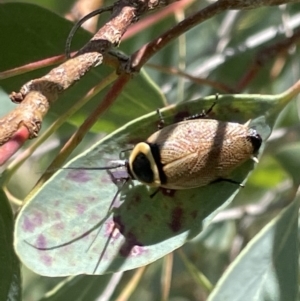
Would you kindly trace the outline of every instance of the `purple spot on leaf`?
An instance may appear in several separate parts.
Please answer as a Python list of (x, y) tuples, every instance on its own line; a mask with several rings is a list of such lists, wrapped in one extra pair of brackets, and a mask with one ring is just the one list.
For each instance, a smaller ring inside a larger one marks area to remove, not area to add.
[(140, 204), (141, 200), (141, 195), (137, 194), (133, 196), (131, 200), (127, 205), (128, 210), (130, 210), (134, 208)]
[(108, 176), (103, 176), (99, 179), (101, 180), (101, 184), (110, 184), (112, 181), (110, 177)]
[(76, 204), (76, 210), (78, 215), (82, 215), (85, 211), (86, 210), (86, 206), (82, 204)]
[(52, 257), (44, 253), (40, 258), (44, 265), (48, 266), (48, 267), (52, 265), (53, 260)]
[(55, 219), (61, 219), (61, 213), (57, 211), (56, 211), (54, 215), (55, 217)]
[(134, 198), (133, 199), (133, 204), (134, 202), (136, 206), (137, 205), (141, 202), (141, 196), (139, 193), (137, 196), (136, 194)]
[(41, 225), (43, 221), (42, 215), (40, 212), (36, 212), (29, 216), (24, 217), (24, 219), (22, 227), (25, 233), (26, 232), (32, 232), (34, 231), (36, 227), (41, 226)]
[(90, 181), (91, 178), (87, 172), (88, 171), (83, 170), (73, 170), (69, 171), (69, 172), (67, 176), (67, 180), (68, 179), (75, 182), (80, 183), (84, 183)]
[(43, 220), (42, 214), (41, 212), (37, 212), (33, 214), (33, 218), (32, 219), (34, 223), (36, 226), (40, 226), (41, 225)]
[(93, 196), (87, 196), (86, 199), (88, 202), (92, 203), (96, 201), (97, 199)]
[[(136, 256), (142, 253), (142, 248), (143, 244), (137, 240), (136, 236), (131, 232), (130, 232), (125, 235), (126, 240), (122, 247), (120, 248), (119, 253), (121, 256), (125, 257), (132, 256), (134, 253), (135, 255), (133, 256)], [(134, 250), (135, 247), (135, 252)]]
[(183, 213), (183, 209), (179, 207), (177, 207), (173, 209), (171, 216), (171, 223), (169, 225), (173, 232), (177, 232), (181, 229)]
[(118, 229), (116, 224), (112, 221), (105, 223), (105, 236), (109, 237), (114, 240), (118, 239), (120, 237), (120, 233), (119, 229)]
[(38, 248), (46, 248), (47, 246), (47, 244), (45, 236), (42, 234), (40, 234), (37, 239), (36, 246)]
[(136, 257), (144, 253), (145, 253), (145, 248), (140, 246), (134, 246), (131, 251), (130, 254), (130, 256), (135, 257)]
[(27, 216), (25, 216), (24, 219), (22, 227), (25, 233), (26, 232), (33, 232), (33, 231), (35, 227), (35, 226)]
[(63, 230), (65, 227), (63, 222), (61, 222), (57, 224), (56, 223), (55, 228), (57, 230)]

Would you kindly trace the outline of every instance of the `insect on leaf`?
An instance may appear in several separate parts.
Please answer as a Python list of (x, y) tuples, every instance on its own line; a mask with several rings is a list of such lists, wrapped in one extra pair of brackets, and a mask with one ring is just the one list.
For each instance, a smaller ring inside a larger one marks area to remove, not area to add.
[[(182, 246), (186, 241), (199, 233), (204, 222), (222, 205), (231, 201), (241, 187), (225, 181), (193, 189), (172, 191), (168, 193), (160, 190), (153, 198), (149, 197), (155, 190), (136, 181), (129, 181), (121, 191), (110, 210), (111, 203), (118, 189), (107, 171), (78, 169), (74, 170), (63, 169), (58, 172), (35, 193), (22, 209), (17, 218), (15, 237), (15, 248), (23, 263), (37, 273), (49, 276), (60, 276), (82, 274), (101, 274), (131, 269), (148, 264)], [(220, 97), (210, 116), (216, 119), (244, 123), (251, 119), (251, 126), (257, 130), (264, 140), (269, 136), (278, 111), (284, 106), (277, 97), (262, 95), (228, 95)], [(117, 160), (121, 150), (127, 149), (144, 140), (157, 130), (158, 117), (154, 112), (133, 121), (106, 137), (82, 154), (74, 159), (66, 166), (71, 167), (96, 167), (107, 166), (111, 160)], [(184, 117), (208, 109), (215, 100), (215, 95), (201, 100), (188, 102), (161, 110), (167, 124), (176, 122)], [(240, 182), (244, 181), (254, 165), (253, 160), (249, 160), (229, 174), (231, 178)], [(127, 173), (119, 169), (112, 173)]]

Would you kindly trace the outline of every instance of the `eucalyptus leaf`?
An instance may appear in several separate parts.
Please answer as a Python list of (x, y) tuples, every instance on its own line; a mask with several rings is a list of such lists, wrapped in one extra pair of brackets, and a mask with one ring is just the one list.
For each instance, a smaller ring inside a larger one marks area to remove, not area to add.
[(237, 301), (250, 300), (261, 301), (273, 301), (298, 300), (298, 216), (300, 199), (299, 197), (265, 227), (249, 244), (234, 261), (218, 282), (213, 292), (208, 299), (210, 301), (226, 300)]
[[(110, 210), (111, 204), (118, 190), (109, 173), (102, 170), (85, 170), (84, 167), (106, 167), (109, 161), (118, 159), (121, 150), (130, 148), (138, 142), (143, 141), (157, 129), (158, 118), (155, 111), (132, 121), (103, 139), (65, 166), (80, 168), (75, 170), (61, 169), (27, 200), (16, 221), (15, 246), (17, 252), (24, 264), (37, 273), (49, 276), (60, 276), (82, 274), (101, 274), (132, 269), (148, 264), (178, 248), (201, 231), (203, 222), (209, 220), (219, 207), (230, 202), (240, 189), (238, 185), (226, 182), (217, 183), (194, 189), (168, 192), (160, 191), (151, 199), (152, 189), (133, 180), (123, 187)], [(262, 95), (228, 95), (220, 96), (211, 114), (212, 118), (243, 123), (251, 120), (251, 127), (255, 127), (265, 141), (269, 135), (277, 115), (288, 100), (283, 94), (278, 96)], [(179, 104), (161, 110), (167, 124), (177, 122), (182, 118), (208, 109), (216, 99), (215, 95), (206, 98)], [(250, 160), (233, 171), (231, 178), (243, 182), (255, 164)], [(117, 170), (121, 173), (125, 171)]]
[(4, 193), (1, 189), (0, 194), (0, 246), (1, 244), (0, 253), (1, 264), (0, 267), (0, 300), (7, 300), (16, 301), (21, 300), (21, 288), (20, 267), (18, 259), (13, 249), (13, 216), (11, 208), (9, 203)]
[(42, 298), (38, 301), (66, 301), (64, 300), (80, 301), (84, 300), (86, 301), (91, 300), (95, 300), (100, 294), (104, 292), (106, 287), (111, 279), (111, 275), (102, 275), (97, 277), (88, 275), (81, 275), (77, 276), (69, 277), (62, 281)]
[(296, 185), (300, 183), (299, 167), (300, 168), (298, 161), (300, 148), (300, 143), (298, 142), (292, 144), (287, 145), (289, 146), (284, 145), (280, 148), (279, 149), (275, 155), (278, 160), (285, 169), (292, 176)]

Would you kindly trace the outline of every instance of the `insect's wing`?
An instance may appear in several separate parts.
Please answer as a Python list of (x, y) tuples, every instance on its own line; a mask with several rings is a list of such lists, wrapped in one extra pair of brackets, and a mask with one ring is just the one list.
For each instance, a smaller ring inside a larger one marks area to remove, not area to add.
[(250, 158), (254, 151), (253, 146), (249, 137), (249, 130), (248, 126), (236, 123), (229, 123), (208, 119), (198, 119), (179, 123), (170, 126), (156, 133), (149, 137), (148, 142), (158, 144), (160, 151), (161, 160), (167, 179), (166, 188), (175, 189), (186, 189), (203, 186), (221, 178), (226, 178), (232, 170), (245, 161)]

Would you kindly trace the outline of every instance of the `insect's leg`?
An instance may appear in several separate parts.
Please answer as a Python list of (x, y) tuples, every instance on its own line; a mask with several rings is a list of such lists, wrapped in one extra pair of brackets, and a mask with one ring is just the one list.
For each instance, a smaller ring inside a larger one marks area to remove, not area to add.
[[(107, 170), (107, 172), (112, 182), (118, 187), (119, 187), (123, 188), (124, 184), (128, 182), (129, 178), (130, 178), (127, 172), (123, 171), (123, 173), (121, 170), (119, 175), (117, 175), (115, 171), (115, 173), (111, 172), (113, 171)], [(120, 192), (119, 190), (117, 194)], [(117, 196), (116, 194), (115, 198)]]
[(171, 189), (167, 189), (162, 187), (158, 187), (160, 188), (157, 188), (154, 192), (149, 195), (151, 199), (152, 198), (160, 191), (161, 191), (163, 195), (170, 197), (173, 197), (176, 191), (177, 190)]
[(162, 115), (159, 108), (158, 110), (157, 108), (157, 113), (159, 117), (159, 122), (157, 128), (158, 126), (158, 130), (162, 129), (163, 128), (165, 123)]
[(134, 148), (130, 148), (122, 150), (121, 150), (119, 154), (119, 159), (123, 159), (122, 154), (126, 152), (134, 150), (132, 149)]
[(209, 109), (205, 111), (204, 109), (201, 113), (200, 113), (184, 118), (184, 120), (188, 120), (199, 119), (207, 117), (212, 110), (216, 104), (218, 100), (218, 94), (216, 94), (216, 98), (215, 100)]
[(150, 198), (152, 198), (159, 192), (160, 188), (157, 188), (154, 192), (150, 194)]
[(238, 185), (241, 187), (243, 187), (245, 186), (241, 183), (237, 181), (230, 179), (222, 178), (220, 178), (212, 182), (211, 183), (211, 184), (221, 182), (228, 182), (233, 184)]

